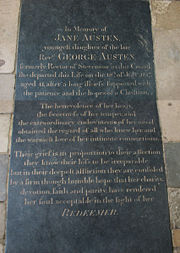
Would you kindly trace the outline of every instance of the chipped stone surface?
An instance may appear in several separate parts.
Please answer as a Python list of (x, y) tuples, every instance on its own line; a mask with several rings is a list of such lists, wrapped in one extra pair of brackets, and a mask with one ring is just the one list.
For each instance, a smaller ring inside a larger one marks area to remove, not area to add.
[(5, 152), (5, 154), (8, 150), (8, 139), (9, 135), (10, 119), (10, 115), (8, 114), (0, 114), (0, 141), (1, 139), (0, 144), (0, 152)]
[(180, 143), (166, 143), (164, 147), (165, 147), (165, 157), (167, 174), (167, 178), (168, 186), (173, 188), (180, 187), (180, 150)]
[(4, 237), (5, 225), (5, 204), (4, 203), (0, 203), (0, 241), (2, 241)]
[(152, 10), (155, 14), (157, 14), (161, 15), (166, 13), (168, 9), (168, 6), (173, 2), (170, 0), (165, 1), (163, 0), (151, 0)]
[(157, 102), (159, 112), (160, 122), (160, 123), (162, 134), (163, 141), (166, 143), (169, 142), (180, 142), (180, 100), (160, 100), (158, 101)]
[(15, 59), (16, 45), (17, 36), (18, 20), (19, 8), (20, 4), (20, 0), (9, 0), (3, 1), (5, 0), (0, 0), (0, 25), (1, 23), (0, 30), (0, 73), (12, 73), (14, 70)]
[(0, 113), (12, 113), (13, 111), (13, 96), (14, 92), (15, 76), (11, 74), (1, 74), (0, 77)]
[(8, 155), (4, 154), (0, 154), (0, 201), (5, 201), (6, 199), (6, 183), (7, 179), (8, 165), (8, 159), (9, 159)]
[(168, 188), (168, 192), (169, 204), (170, 211), (171, 227), (174, 229), (180, 229), (180, 189), (170, 188)]
[(175, 99), (180, 99), (180, 87), (179, 83), (180, 77), (180, 70), (179, 72), (180, 66), (180, 29), (178, 30), (172, 30), (168, 31), (164, 30), (156, 29), (153, 34), (154, 40), (154, 47), (155, 67), (156, 73), (157, 93), (158, 99), (170, 99), (168, 100)]
[(151, 0), (151, 6), (152, 20), (152, 24), (155, 28), (156, 27), (168, 30), (172, 29), (176, 29), (180, 28), (180, 14), (179, 16), (180, 10), (180, 1), (175, 1), (161, 0), (163, 1), (157, 0)]
[(180, 247), (180, 229), (176, 229), (172, 231), (173, 237), (173, 243), (174, 247)]

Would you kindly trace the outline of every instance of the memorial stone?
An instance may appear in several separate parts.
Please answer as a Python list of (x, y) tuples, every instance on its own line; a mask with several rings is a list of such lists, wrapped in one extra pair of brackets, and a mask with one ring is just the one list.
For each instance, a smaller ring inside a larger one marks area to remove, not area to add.
[(161, 136), (156, 103), (156, 92), (149, 1), (97, 0), (23, 0), (22, 3), (18, 53), (15, 108), (9, 181), (8, 211), (6, 253), (168, 253), (172, 252), (166, 184)]

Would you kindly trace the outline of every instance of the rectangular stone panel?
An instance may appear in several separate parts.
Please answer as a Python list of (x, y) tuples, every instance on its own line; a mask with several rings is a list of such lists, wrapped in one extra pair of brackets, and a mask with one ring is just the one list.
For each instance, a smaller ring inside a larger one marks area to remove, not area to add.
[(0, 79), (0, 113), (12, 113), (13, 111), (13, 99), (14, 91), (15, 75), (11, 74), (7, 75), (8, 74), (1, 74)]
[(111, 0), (99, 1), (77, 0), (65, 1), (45, 0), (41, 3), (34, 0), (23, 0), (22, 5), (17, 71), (15, 111), (12, 142), (11, 163), (9, 175), (8, 216), (7, 230), (6, 253), (53, 253), (104, 253), (108, 252), (117, 253), (168, 253), (172, 252), (166, 184), (161, 137), (157, 112), (150, 13), (148, 1), (131, 1)]
[(7, 154), (1, 154), (0, 157), (0, 201), (4, 201), (6, 200), (6, 196), (7, 180), (8, 166), (8, 162), (9, 158)]
[(15, 65), (16, 45), (17, 37), (18, 23), (19, 9), (21, 0), (9, 0), (3, 1), (5, 0), (0, 0), (0, 21), (1, 25), (0, 30), (0, 38), (1, 36), (0, 45), (0, 73), (13, 73), (15, 69), (14, 67)]

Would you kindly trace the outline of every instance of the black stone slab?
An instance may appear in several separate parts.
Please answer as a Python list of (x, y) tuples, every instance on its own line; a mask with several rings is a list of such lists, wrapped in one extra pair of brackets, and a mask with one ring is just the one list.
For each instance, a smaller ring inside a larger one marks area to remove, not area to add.
[(169, 226), (169, 216), (161, 137), (157, 112), (150, 13), (148, 1), (92, 0), (44, 1), (24, 0), (22, 4), (17, 70), (15, 111), (12, 144), (11, 163), (9, 178), (8, 212), (6, 253), (107, 253), (172, 253), (171, 236)]

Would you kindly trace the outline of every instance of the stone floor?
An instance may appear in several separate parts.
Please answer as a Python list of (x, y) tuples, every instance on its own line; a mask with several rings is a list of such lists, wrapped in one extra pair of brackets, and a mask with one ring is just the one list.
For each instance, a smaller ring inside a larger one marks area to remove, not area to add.
[[(172, 234), (174, 249), (174, 253), (180, 253), (180, 157), (180, 87), (179, 83), (180, 77), (180, 14), (180, 1), (158, 0), (151, 0), (152, 25), (154, 45), (156, 78), (157, 86), (157, 100), (164, 147), (166, 169), (167, 173), (167, 180)], [(7, 182), (9, 163), (11, 135), (12, 126), (15, 80), (15, 68), (19, 18), (20, 0), (0, 0), (0, 89), (0, 140), (1, 138), (0, 147), (0, 253), (3, 253), (5, 240), (5, 228), (7, 197)]]

